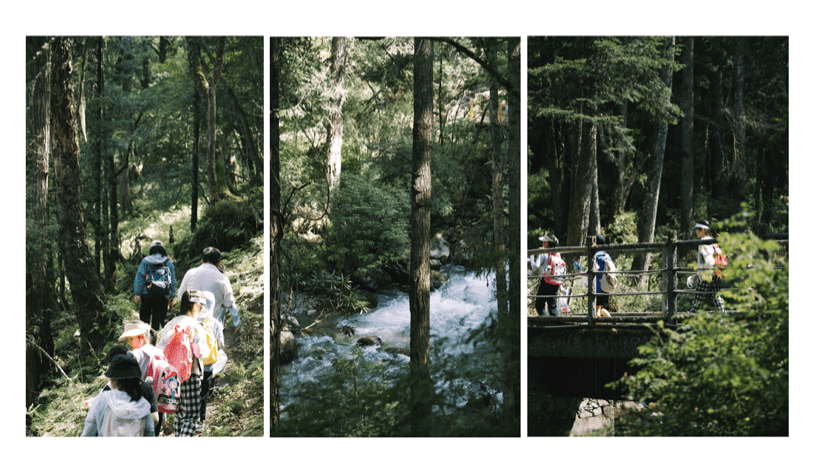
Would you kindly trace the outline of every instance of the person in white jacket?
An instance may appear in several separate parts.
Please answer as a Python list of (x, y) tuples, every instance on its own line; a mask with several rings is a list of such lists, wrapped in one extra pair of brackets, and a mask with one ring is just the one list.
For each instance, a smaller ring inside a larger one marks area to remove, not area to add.
[[(536, 295), (539, 296), (553, 296), (551, 297), (537, 297), (535, 301), (535, 308), (539, 316), (544, 315), (545, 306), (549, 315), (554, 316), (559, 315), (556, 297), (559, 293), (559, 289), (564, 280), (563, 276), (566, 272), (565, 265), (558, 252), (550, 254), (546, 253), (530, 256), (530, 262), (531, 268), (534, 273), (542, 275)], [(557, 237), (553, 234), (546, 233), (538, 239), (542, 241), (542, 248), (558, 247), (559, 243)], [(554, 268), (560, 271), (553, 271)]]
[[(721, 294), (718, 294), (721, 289), (721, 278), (714, 272), (715, 262), (715, 258), (718, 248), (717, 244), (699, 245), (697, 260), (698, 268), (697, 275), (689, 277), (687, 281), (687, 287), (693, 287), (696, 279), (696, 292), (689, 312), (695, 312), (708, 296), (721, 313), (725, 313), (724, 300)], [(716, 229), (706, 220), (699, 220), (695, 226), (695, 233), (698, 239), (715, 239), (718, 237)]]
[(100, 436), (105, 437), (139, 436), (146, 437), (154, 437), (154, 426), (149, 403), (142, 394), (139, 363), (132, 357), (126, 354), (122, 354), (113, 357), (111, 364), (105, 374), (110, 380), (112, 390), (100, 393), (94, 400), (85, 422), (81, 436), (86, 437)]

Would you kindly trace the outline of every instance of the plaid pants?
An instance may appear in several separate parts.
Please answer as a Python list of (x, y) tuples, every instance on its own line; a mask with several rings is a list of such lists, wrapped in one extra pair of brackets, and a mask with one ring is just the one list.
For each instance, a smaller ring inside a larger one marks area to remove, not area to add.
[(718, 308), (721, 313), (725, 313), (724, 301), (722, 295), (717, 294), (721, 288), (721, 279), (715, 276), (714, 275), (711, 282), (700, 280), (698, 282), (695, 295), (689, 312), (696, 312), (700, 305), (705, 301), (706, 297), (710, 297), (714, 305)]
[(176, 437), (193, 437), (195, 432), (196, 427), (199, 422), (201, 400), (200, 387), (201, 380), (199, 375), (191, 374), (189, 379), (181, 383), (180, 388), (180, 399), (178, 408), (175, 414), (173, 424), (174, 432)]

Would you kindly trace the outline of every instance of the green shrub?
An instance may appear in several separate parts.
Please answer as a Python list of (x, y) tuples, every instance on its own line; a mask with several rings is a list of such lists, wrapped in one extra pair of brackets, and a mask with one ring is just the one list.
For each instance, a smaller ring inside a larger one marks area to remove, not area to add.
[(397, 260), (403, 252), (403, 245), (409, 241), (409, 232), (408, 219), (410, 212), (410, 201), (404, 192), (352, 174), (343, 177), (340, 187), (335, 193), (330, 216), (331, 225), (327, 234), (328, 259), (336, 263), (337, 269), (347, 274), (362, 274), (367, 267), (380, 266), (389, 261)]
[(733, 234), (721, 236), (720, 245), (729, 256), (728, 281), (737, 292), (725, 292), (727, 308), (740, 310), (745, 314), (737, 318), (714, 313), (700, 313), (674, 330), (665, 328), (661, 322), (655, 330), (656, 338), (639, 349), (641, 356), (631, 362), (639, 369), (637, 373), (611, 384), (614, 388), (623, 385), (629, 390), (628, 399), (654, 405), (649, 411), (629, 413), (624, 417), (620, 432), (629, 435), (788, 435), (789, 412), (789, 281), (787, 264), (775, 265), (777, 243), (764, 242), (750, 234)]

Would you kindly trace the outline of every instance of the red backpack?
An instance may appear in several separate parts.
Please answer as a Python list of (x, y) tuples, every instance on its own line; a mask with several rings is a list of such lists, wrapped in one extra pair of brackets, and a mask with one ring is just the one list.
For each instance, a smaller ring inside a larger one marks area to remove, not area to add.
[(157, 354), (153, 355), (149, 355), (150, 359), (145, 379), (152, 378), (153, 382), (152, 385), (156, 396), (159, 412), (166, 413), (173, 413), (177, 410), (180, 399), (180, 383), (178, 370), (168, 362), (163, 354)]
[(564, 260), (561, 258), (559, 253), (550, 254), (548, 263), (549, 269), (549, 276), (545, 275), (543, 278), (546, 283), (553, 285), (562, 285), (564, 282), (564, 276), (566, 273), (566, 266)]
[(722, 279), (726, 277), (726, 273), (722, 270), (728, 265), (727, 257), (721, 249), (718, 244), (713, 244), (714, 246), (715, 255), (714, 256), (715, 268), (721, 268), (719, 269), (715, 269), (714, 275), (719, 278)]
[(192, 327), (182, 329), (180, 325), (175, 325), (173, 334), (170, 338), (163, 350), (164, 355), (168, 363), (177, 369), (178, 381), (183, 382), (189, 378), (192, 370), (193, 354), (190, 341), (189, 334)]

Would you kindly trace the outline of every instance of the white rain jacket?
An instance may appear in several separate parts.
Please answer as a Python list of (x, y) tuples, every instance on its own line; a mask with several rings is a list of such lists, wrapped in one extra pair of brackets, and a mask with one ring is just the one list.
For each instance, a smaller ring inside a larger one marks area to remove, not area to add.
[(128, 436), (153, 437), (155, 433), (154, 425), (150, 412), (150, 405), (144, 397), (134, 402), (127, 393), (116, 389), (99, 393), (94, 399), (92, 406), (86, 418), (83, 432), (80, 436), (124, 437)]

